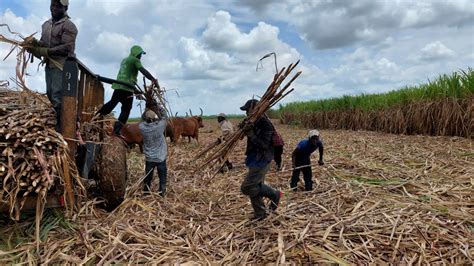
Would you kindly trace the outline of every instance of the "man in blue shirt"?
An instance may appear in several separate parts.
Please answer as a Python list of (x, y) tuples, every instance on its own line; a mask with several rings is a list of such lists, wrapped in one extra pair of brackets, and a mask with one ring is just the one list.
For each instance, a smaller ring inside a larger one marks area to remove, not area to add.
[[(273, 160), (274, 156), (273, 152), (272, 139), (274, 128), (270, 120), (264, 115), (252, 123), (244, 124), (243, 129), (247, 136), (246, 158), (245, 163), (249, 170), (247, 175), (241, 186), (241, 192), (249, 197), (254, 211), (254, 215), (253, 219), (258, 220), (263, 220), (267, 215), (265, 206), (263, 201), (263, 197), (270, 198), (270, 202), (269, 209), (275, 211), (278, 207), (282, 193), (264, 183), (265, 176), (269, 168), (269, 163)], [(247, 116), (252, 113), (259, 100), (252, 99), (246, 102), (244, 106), (240, 107), (241, 110), (246, 111)]]
[(311, 130), (308, 134), (308, 139), (300, 141), (295, 149), (292, 154), (292, 164), (293, 172), (290, 184), (290, 188), (296, 191), (297, 185), (299, 178), (300, 173), (302, 170), (305, 184), (305, 190), (310, 192), (313, 188), (312, 183), (312, 173), (310, 156), (317, 148), (319, 151), (319, 158), (318, 165), (324, 165), (323, 156), (324, 146), (323, 148), (323, 143), (320, 139), (320, 134), (318, 130)]
[(160, 195), (164, 196), (166, 192), (167, 166), (166, 167), (167, 149), (167, 145), (165, 140), (164, 133), (166, 126), (166, 121), (167, 117), (166, 112), (163, 107), (159, 107), (159, 116), (153, 110), (148, 110), (144, 113), (143, 118), (144, 121), (139, 124), (140, 133), (143, 135), (143, 151), (145, 155), (146, 162), (145, 167), (146, 176), (144, 182), (144, 192), (150, 192), (154, 169), (157, 168), (159, 179), (159, 191)]

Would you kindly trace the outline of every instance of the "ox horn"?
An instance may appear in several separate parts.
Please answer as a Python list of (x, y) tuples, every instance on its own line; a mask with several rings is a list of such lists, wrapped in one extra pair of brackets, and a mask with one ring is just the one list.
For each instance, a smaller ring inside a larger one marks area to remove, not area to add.
[(203, 112), (202, 108), (199, 108), (201, 112), (200, 116), (202, 117), (203, 116)]
[(176, 112), (175, 115), (176, 118), (178, 116), (178, 112)]
[(191, 109), (189, 109), (190, 115), (191, 116), (193, 116)]
[(186, 113), (186, 117), (189, 117), (189, 115), (187, 111)]

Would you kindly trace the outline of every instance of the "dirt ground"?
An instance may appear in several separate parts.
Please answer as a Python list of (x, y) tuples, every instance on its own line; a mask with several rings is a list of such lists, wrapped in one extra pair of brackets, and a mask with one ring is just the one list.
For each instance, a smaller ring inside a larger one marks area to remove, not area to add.
[[(291, 153), (298, 141), (304, 139), (308, 131), (274, 123), (285, 140), (283, 171), (277, 172), (273, 163), (265, 182), (284, 192), (280, 208), (263, 221), (251, 221), (252, 209), (249, 200), (240, 193), (240, 184), (246, 173), (244, 158), (245, 141), (241, 142), (230, 158), (236, 168), (228, 173), (214, 175), (208, 171), (199, 171), (193, 155), (210, 143), (219, 135), (217, 122), (206, 120), (200, 134), (200, 144), (185, 141), (169, 147), (168, 170), (168, 194), (164, 198), (155, 193), (143, 196), (141, 179), (144, 174), (144, 157), (135, 149), (128, 154), (130, 178), (126, 201), (112, 213), (95, 208), (96, 201), (89, 201), (66, 225), (57, 222), (44, 238), (38, 251), (33, 241), (16, 245), (11, 240), (9, 247), (0, 249), (0, 262), (73, 263), (107, 264), (120, 262), (135, 263), (247, 263), (295, 263), (299, 264), (333, 262), (341, 264), (384, 263), (438, 263), (473, 264), (474, 244), (474, 140), (454, 137), (403, 136), (368, 132), (338, 131), (321, 130), (325, 148), (325, 166), (313, 166), (314, 191), (304, 193), (302, 177), (298, 192), (289, 192), (289, 180), (291, 176)], [(4, 243), (12, 230), (2, 228)], [(157, 177), (155, 172), (154, 189), (157, 190)], [(313, 156), (313, 162), (317, 162), (317, 151)]]

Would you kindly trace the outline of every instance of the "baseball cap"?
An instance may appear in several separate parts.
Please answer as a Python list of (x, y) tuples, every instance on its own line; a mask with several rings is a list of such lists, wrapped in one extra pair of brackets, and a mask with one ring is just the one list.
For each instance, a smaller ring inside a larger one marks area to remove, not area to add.
[(157, 119), (158, 117), (155, 112), (151, 110), (147, 110), (145, 113), (144, 117), (146, 121), (152, 120), (150, 121), (152, 121)]
[(310, 138), (314, 136), (320, 137), (318, 136), (320, 136), (320, 132), (317, 130), (310, 130), (308, 133), (308, 138)]
[(246, 111), (252, 107), (254, 107), (259, 101), (255, 99), (251, 99), (247, 101), (244, 105), (245, 106), (243, 106), (239, 108), (243, 111)]
[(216, 116), (221, 117), (227, 118), (226, 117), (226, 115), (224, 113), (220, 113)]

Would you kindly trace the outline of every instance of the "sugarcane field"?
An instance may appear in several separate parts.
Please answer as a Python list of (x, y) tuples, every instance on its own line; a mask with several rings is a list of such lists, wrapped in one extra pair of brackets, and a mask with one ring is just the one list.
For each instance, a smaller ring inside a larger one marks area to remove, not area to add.
[[(441, 5), (428, 0), (415, 4), (408, 1), (388, 2), (300, 1), (218, 3), (206, 0), (201, 3), (156, 1), (76, 1), (72, 0), (28, 1), (8, 0), (0, 4), (0, 230), (0, 264), (45, 265), (177, 264), (192, 265), (254, 264), (289, 265), (337, 264), (342, 265), (474, 265), (474, 52), (473, 27), (474, 4), (457, 0)], [(449, 11), (453, 17), (445, 21), (436, 17)]]

